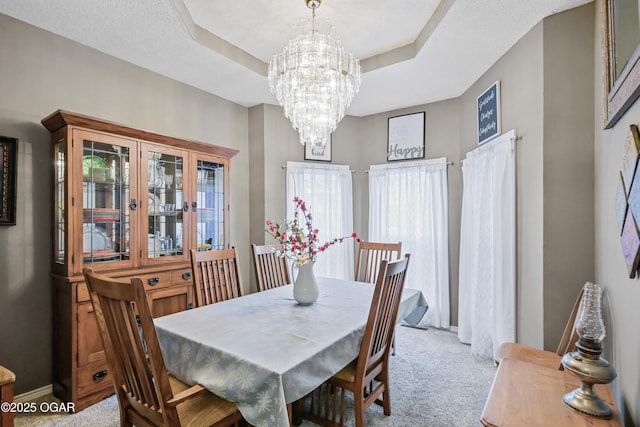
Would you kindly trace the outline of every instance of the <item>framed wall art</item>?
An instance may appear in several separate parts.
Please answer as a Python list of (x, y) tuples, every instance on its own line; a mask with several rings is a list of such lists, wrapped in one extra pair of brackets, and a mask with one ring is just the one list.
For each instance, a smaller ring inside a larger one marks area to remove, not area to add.
[(314, 145), (310, 144), (305, 144), (304, 151), (304, 160), (313, 160), (318, 161), (331, 162), (332, 158), (332, 136), (330, 136), (328, 142), (323, 146)]
[(387, 161), (393, 161), (425, 158), (425, 111), (421, 112), (392, 117), (388, 118), (388, 151)]
[(488, 141), (501, 134), (501, 117), (500, 94), (500, 81), (496, 81), (477, 98), (477, 106), (478, 144), (480, 145)]
[(614, 126), (615, 124), (634, 103), (640, 95), (640, 21), (638, 20), (640, 3), (636, 1), (616, 0), (600, 0), (602, 22), (601, 20), (603, 55), (603, 82), (605, 98), (604, 102), (605, 106), (603, 113), (604, 117), (604, 127), (608, 129)]
[(0, 225), (16, 225), (16, 201), (17, 179), (17, 152), (18, 140), (15, 138), (0, 136)]

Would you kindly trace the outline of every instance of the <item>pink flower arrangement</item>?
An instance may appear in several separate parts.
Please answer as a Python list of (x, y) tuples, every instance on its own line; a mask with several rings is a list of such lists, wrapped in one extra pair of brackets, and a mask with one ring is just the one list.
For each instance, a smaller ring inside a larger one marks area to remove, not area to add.
[[(275, 223), (270, 220), (266, 220), (266, 232), (275, 238), (279, 243), (283, 245), (284, 250), (278, 254), (295, 260), (295, 265), (299, 267), (309, 262), (314, 262), (318, 254), (325, 251), (330, 247), (338, 243), (342, 243), (345, 239), (352, 238), (357, 242), (361, 240), (354, 231), (351, 235), (332, 239), (322, 244), (319, 244), (318, 237), (319, 230), (313, 227), (312, 220), (312, 216), (303, 200), (296, 196), (293, 200), (295, 204), (294, 219), (285, 223)], [(300, 219), (300, 211), (302, 214), (303, 220)]]

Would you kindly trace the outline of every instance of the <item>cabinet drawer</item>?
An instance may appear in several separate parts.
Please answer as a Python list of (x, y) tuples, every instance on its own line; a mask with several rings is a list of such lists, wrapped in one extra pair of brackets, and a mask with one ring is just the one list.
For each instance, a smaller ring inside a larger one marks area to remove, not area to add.
[(77, 374), (77, 388), (79, 397), (85, 396), (107, 388), (113, 388), (111, 372), (108, 370), (106, 362), (103, 361), (78, 369)]
[(171, 272), (171, 276), (172, 284), (177, 285), (192, 283), (192, 273), (191, 269), (184, 269), (182, 270), (176, 270)]
[(190, 282), (189, 284), (178, 286), (174, 286), (156, 291), (151, 292), (147, 292), (147, 297), (151, 313), (154, 318), (163, 316), (192, 308), (193, 306), (193, 286)]
[(171, 285), (171, 272), (160, 272), (156, 273), (152, 273), (138, 276), (143, 280), (144, 286), (146, 290), (152, 290), (167, 287)]

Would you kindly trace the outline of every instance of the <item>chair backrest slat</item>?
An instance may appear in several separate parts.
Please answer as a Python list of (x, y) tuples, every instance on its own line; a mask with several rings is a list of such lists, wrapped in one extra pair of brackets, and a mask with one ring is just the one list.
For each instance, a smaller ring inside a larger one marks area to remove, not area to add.
[(584, 285), (581, 289), (575, 302), (564, 330), (560, 341), (557, 348), (556, 353), (561, 356), (565, 354), (576, 350), (576, 343), (579, 337), (578, 336), (575, 325), (584, 293)]
[(393, 261), (400, 259), (401, 255), (401, 242), (393, 243), (365, 242), (363, 241), (359, 243), (356, 266), (355, 277), (357, 281), (372, 283), (376, 281), (381, 262), (382, 260)]
[(256, 270), (258, 290), (262, 291), (285, 285), (291, 283), (289, 271), (285, 257), (279, 255), (278, 251), (282, 251), (284, 247), (280, 244), (266, 245), (258, 245), (252, 244), (252, 248)]
[(190, 250), (191, 260), (196, 298), (196, 302), (197, 306), (202, 306), (238, 297), (244, 295), (237, 260), (237, 253), (235, 248), (221, 250), (201, 251)]
[(410, 256), (406, 254), (404, 259), (396, 261), (381, 260), (380, 266), (367, 322), (358, 360), (358, 372), (365, 376), (376, 368), (389, 354), (393, 336), (401, 297)]

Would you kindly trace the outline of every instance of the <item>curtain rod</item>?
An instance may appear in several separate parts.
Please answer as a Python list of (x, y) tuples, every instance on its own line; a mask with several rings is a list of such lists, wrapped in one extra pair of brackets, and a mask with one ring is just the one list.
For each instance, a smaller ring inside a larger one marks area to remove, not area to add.
[[(456, 164), (452, 161), (447, 161), (446, 164), (448, 166), (449, 166)], [(369, 170), (366, 170), (363, 172), (368, 173), (369, 173)]]
[[(286, 169), (287, 168), (286, 164), (284, 164), (280, 167), (283, 169)], [(350, 169), (351, 174), (352, 173), (355, 173), (356, 171), (352, 169)]]
[[(515, 136), (510, 138), (510, 141), (514, 143), (515, 143), (518, 141), (522, 140), (523, 137), (518, 135)], [(495, 141), (497, 139), (492, 139), (492, 140), (487, 142), (487, 146), (488, 145)], [(468, 152), (470, 152), (482, 147), (484, 147), (484, 145), (481, 145)], [(460, 162), (461, 165), (463, 165), (465, 159), (461, 159)]]
[[(446, 163), (448, 166), (456, 164), (452, 161), (447, 161)], [(286, 164), (284, 164), (280, 167), (283, 169), (285, 169), (287, 168)], [(350, 169), (351, 174), (356, 172), (356, 170)], [(363, 171), (366, 173), (367, 173), (370, 171), (368, 170)]]

